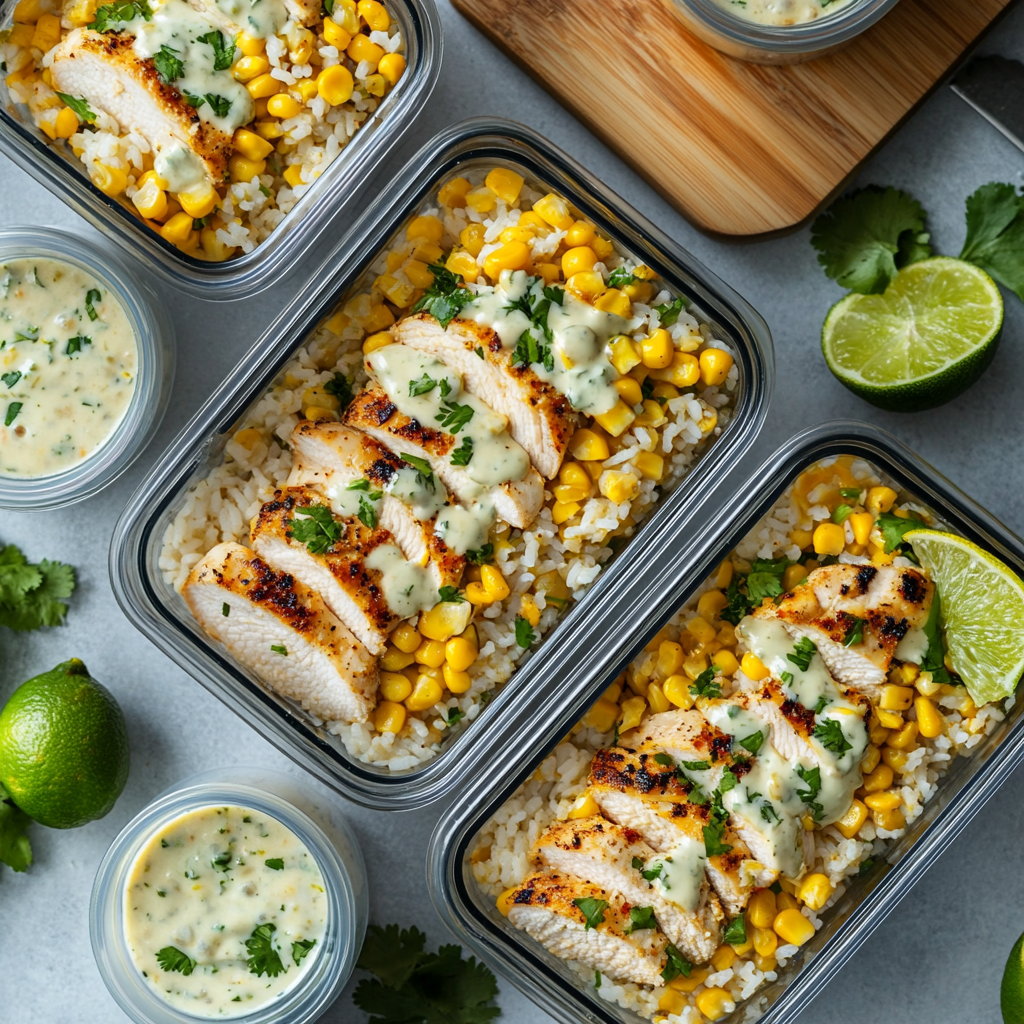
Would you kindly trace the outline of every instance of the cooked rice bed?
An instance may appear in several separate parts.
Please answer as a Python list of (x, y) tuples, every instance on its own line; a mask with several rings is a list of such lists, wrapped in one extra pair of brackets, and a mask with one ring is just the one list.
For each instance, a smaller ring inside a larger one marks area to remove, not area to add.
[[(566, 463), (590, 469), (591, 493), (566, 520), (554, 521), (565, 509), (553, 491), (564, 479), (548, 482), (543, 509), (528, 530), (519, 531), (499, 522), (493, 531), (494, 563), (510, 591), (507, 597), (478, 609), (470, 628), (476, 632), (477, 657), (469, 668), (470, 685), (463, 693), (445, 692), (442, 700), (426, 711), (408, 711), (400, 734), (378, 730), (375, 724), (323, 723), (353, 757), (397, 772), (416, 767), (438, 755), (454, 721), (471, 722), (496, 689), (508, 680), (527, 650), (516, 643), (516, 617), (526, 615), (539, 642), (553, 629), (571, 605), (595, 582), (617, 539), (628, 539), (665, 491), (676, 486), (729, 424), (738, 395), (739, 370), (729, 357), (731, 367), (721, 384), (677, 388), (660, 379), (657, 397), (618, 438), (590, 425), (608, 449), (605, 459)], [(339, 303), (336, 310), (282, 370), (276, 382), (241, 420), (224, 450), (224, 461), (193, 487), (166, 532), (159, 564), (167, 582), (180, 590), (192, 568), (214, 544), (227, 540), (246, 541), (249, 522), (287, 477), (293, 460), (283, 444), (301, 418), (337, 417), (340, 406), (324, 388), (340, 373), (357, 389), (367, 380), (362, 355), (382, 342), (382, 332), (411, 309), (422, 294), (423, 270), (447, 253), (450, 267), (469, 256), (476, 271), (470, 282), (491, 283), (483, 268), (489, 255), (502, 247), (501, 233), (520, 228), (520, 216), (551, 196), (534, 183), (524, 183), (513, 202), (506, 202), (484, 183), (493, 168), (478, 167), (441, 183)], [(536, 230), (531, 241), (531, 270), (542, 264), (555, 281), (562, 276), (557, 264), (570, 230), (593, 239), (605, 257), (593, 269), (606, 279), (617, 268), (638, 268), (635, 260), (572, 213), (568, 228)], [(727, 352), (728, 346), (685, 308), (667, 328), (676, 351), (697, 357), (704, 351)], [(657, 307), (675, 299), (661, 284), (637, 280), (632, 299), (622, 289), (604, 288), (609, 300), (629, 302), (634, 315), (646, 318), (640, 337), (660, 328)], [(628, 500), (612, 500), (601, 491), (625, 480), (636, 494)], [(664, 463), (660, 480), (645, 476), (641, 468), (653, 453)], [(469, 566), (466, 582), (480, 581), (481, 568)], [(473, 256), (464, 244), (475, 235), (480, 244)]]
[[(748, 572), (754, 559), (792, 559), (783, 587), (787, 591), (820, 562), (813, 552), (817, 527), (831, 523), (840, 504), (852, 509), (843, 522), (843, 548), (834, 558), (841, 563), (912, 566), (908, 559), (886, 553), (879, 528), (853, 516), (909, 513), (938, 528), (947, 528), (908, 495), (901, 496), (864, 461), (843, 457), (825, 460), (805, 470), (689, 601), (671, 618), (514, 795), (487, 822), (474, 839), (471, 874), (487, 896), (497, 898), (531, 874), (530, 850), (550, 823), (593, 813), (586, 785), (593, 755), (626, 729), (643, 723), (650, 714), (695, 705), (688, 686), (717, 658), (731, 655), (730, 672), (720, 675), (723, 696), (745, 675), (738, 666), (747, 650), (719, 614), (727, 608), (726, 590), (735, 573)], [(796, 905), (817, 931), (868, 860), (884, 855), (923, 812), (955, 756), (968, 754), (996, 729), (1014, 703), (1014, 696), (999, 705), (975, 706), (963, 686), (937, 683), (915, 665), (894, 663), (889, 682), (914, 689), (914, 698), (925, 698), (941, 717), (941, 733), (922, 737), (914, 704), (897, 715), (902, 724), (884, 727), (874, 712), (862, 771), (872, 794), (899, 800), (898, 808), (871, 811), (864, 803), (865, 789), (858, 790), (851, 812), (834, 825), (814, 828), (815, 856), (804, 877), (820, 874), (828, 884), (803, 892), (801, 883), (782, 878), (778, 909)], [(722, 944), (711, 961), (660, 989), (603, 978), (597, 990), (603, 999), (670, 1024), (697, 1024), (706, 1019), (697, 1005), (705, 998), (730, 1000), (749, 1016), (762, 1013), (767, 1000), (753, 998), (762, 985), (774, 981), (800, 948), (779, 938), (774, 956), (762, 957), (753, 949)], [(586, 986), (594, 987), (593, 970), (570, 961)], [(861, 501), (843, 496), (839, 491), (861, 489)]]

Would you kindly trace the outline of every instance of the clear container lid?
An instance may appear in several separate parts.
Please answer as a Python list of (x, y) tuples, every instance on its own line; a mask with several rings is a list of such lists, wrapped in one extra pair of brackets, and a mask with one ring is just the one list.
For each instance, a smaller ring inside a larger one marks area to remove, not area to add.
[[(439, 74), (442, 51), (440, 21), (433, 0), (388, 0), (388, 10), (401, 26), (407, 67), (402, 77), (342, 151), (265, 240), (248, 253), (217, 264), (187, 256), (148, 227), (123, 205), (98, 189), (71, 151), (52, 143), (10, 99), (6, 85), (0, 78), (0, 150), (130, 255), (164, 278), (172, 287), (207, 300), (235, 301), (259, 292), (274, 278), (297, 264), (334, 217), (356, 199), (379, 165), (425, 106)], [(0, 17), (0, 24), (11, 25), (7, 17)], [(14, 3), (7, 6), (13, 19)]]
[[(694, 500), (750, 446), (764, 419), (774, 376), (773, 354), (767, 328), (753, 309), (738, 295), (577, 164), (537, 135), (511, 122), (475, 120), (445, 130), (417, 154), (313, 276), (311, 284), (286, 309), (169, 448), (127, 506), (111, 542), (111, 577), (118, 600), (129, 619), (161, 648), (283, 751), (351, 798), (380, 810), (416, 806), (441, 796), (468, 776), (471, 751), (514, 708), (534, 706), (540, 691), (569, 685), (585, 668), (578, 660), (580, 631), (645, 566), (657, 558), (667, 532), (676, 535)], [(436, 760), (401, 773), (361, 762), (300, 710), (269, 693), (200, 630), (178, 593), (165, 582), (159, 563), (162, 538), (193, 484), (221, 459), (226, 441), (245, 412), (259, 397), (291, 355), (333, 311), (339, 297), (374, 263), (382, 249), (446, 176), (496, 160), (562, 194), (595, 224), (689, 299), (733, 350), (740, 375), (737, 406), (730, 424), (677, 488), (663, 496), (648, 519), (556, 629), (467, 727), (456, 734)]]
[(33, 478), (18, 478), (0, 475), (0, 508), (22, 511), (46, 509), (71, 504), (91, 496), (117, 479), (141, 452), (161, 422), (173, 382), (175, 358), (172, 325), (160, 300), (145, 284), (135, 278), (108, 245), (99, 246), (54, 229), (32, 227), (16, 227), (0, 230), (0, 263), (31, 257), (65, 262), (86, 271), (117, 297), (133, 329), (138, 351), (138, 366), (135, 390), (125, 414), (113, 432), (86, 460), (56, 474)]
[[(536, 703), (529, 713), (504, 719), (488, 738), (481, 757), (490, 767), (485, 786), (469, 787), (436, 827), (428, 852), (428, 884), (434, 905), (461, 942), (558, 1020), (643, 1024), (645, 1017), (600, 998), (568, 965), (508, 923), (473, 877), (471, 858), (477, 834), (652, 637), (694, 595), (745, 535), (772, 507), (801, 470), (824, 459), (845, 454), (866, 461), (895, 489), (929, 510), (946, 529), (959, 533), (1003, 559), (1019, 575), (1024, 576), (1024, 542), (886, 432), (858, 422), (835, 422), (797, 434), (749, 474), (738, 471), (709, 497), (684, 530), (698, 537), (691, 547), (667, 538), (659, 563), (648, 566), (580, 643), (580, 656), (594, 668)], [(945, 849), (1024, 756), (1024, 703), (1017, 701), (996, 728), (966, 756), (956, 758), (922, 811), (900, 838), (890, 842), (865, 873), (853, 879), (837, 903), (822, 913), (823, 927), (771, 980), (721, 1021), (730, 1024), (755, 1018), (768, 1024), (791, 1022)], [(607, 635), (624, 634), (611, 659), (604, 656)]]

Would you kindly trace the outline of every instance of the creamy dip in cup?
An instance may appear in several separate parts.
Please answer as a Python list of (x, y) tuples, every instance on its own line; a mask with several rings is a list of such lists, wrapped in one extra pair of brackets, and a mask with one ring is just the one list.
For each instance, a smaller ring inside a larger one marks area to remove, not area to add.
[(849, 5), (852, 0), (717, 0), (718, 4), (734, 15), (759, 24), (781, 26), (804, 24), (835, 13)]

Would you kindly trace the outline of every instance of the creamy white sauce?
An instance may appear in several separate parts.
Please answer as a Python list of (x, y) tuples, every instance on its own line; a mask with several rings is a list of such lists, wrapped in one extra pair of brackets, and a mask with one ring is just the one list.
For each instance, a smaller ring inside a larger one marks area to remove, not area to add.
[[(177, 1009), (201, 1018), (227, 1018), (247, 1014), (284, 994), (312, 967), (322, 949), (328, 914), (328, 900), (320, 868), (301, 840), (277, 820), (259, 812), (235, 806), (200, 807), (177, 818), (153, 834), (133, 864), (126, 884), (124, 930), (133, 961), (155, 993)], [(280, 959), (283, 972), (272, 977), (249, 970), (247, 942), (261, 925), (263, 938)], [(176, 961), (188, 968), (186, 957), (195, 964), (189, 975), (162, 965), (157, 954), (172, 947), (178, 954)]]
[(138, 350), (135, 335), (124, 308), (106, 286), (80, 268), (50, 259), (21, 259), (0, 265), (0, 475), (22, 478), (44, 477), (78, 465), (102, 447), (122, 421), (136, 388)]
[(716, 0), (720, 5), (734, 15), (741, 19), (767, 25), (782, 26), (802, 24), (833, 14), (847, 6), (852, 0), (780, 0)]
[(703, 842), (689, 837), (684, 837), (666, 852), (650, 860), (644, 869), (649, 870), (659, 864), (663, 865), (661, 872), (652, 882), (653, 887), (669, 902), (692, 914), (697, 908), (704, 879), (707, 856)]
[(361, 480), (342, 482), (333, 474), (324, 484), (323, 491), (329, 502), (332, 512), (337, 516), (344, 518), (358, 517), (359, 511), (369, 504), (375, 516), (379, 517), (380, 497), (375, 497), (379, 492), (373, 489), (373, 485)]
[(496, 520), (496, 515), (493, 504), (486, 501), (474, 502), (467, 506), (450, 505), (439, 513), (434, 532), (455, 554), (464, 555), (468, 551), (481, 549), (487, 542), (490, 530)]
[[(246, 31), (250, 35), (260, 38), (266, 38), (275, 33), (285, 25), (289, 16), (285, 5), (279, 0), (214, 0), (213, 5), (233, 29)], [(210, 7), (210, 0), (197, 0), (196, 7)]]
[(926, 656), (929, 644), (928, 637), (923, 629), (916, 627), (912, 627), (898, 644), (894, 652), (895, 659), (905, 662), (912, 662), (919, 665)]
[(382, 578), (380, 586), (389, 607), (401, 620), (433, 607), (438, 601), (438, 592), (432, 574), (425, 567), (409, 561), (395, 544), (380, 544), (365, 558), (364, 563), (368, 568), (381, 572)]
[(394, 475), (387, 485), (387, 492), (408, 506), (416, 518), (422, 521), (430, 520), (444, 508), (448, 501), (447, 490), (432, 472), (428, 477), (414, 468), (401, 468)]

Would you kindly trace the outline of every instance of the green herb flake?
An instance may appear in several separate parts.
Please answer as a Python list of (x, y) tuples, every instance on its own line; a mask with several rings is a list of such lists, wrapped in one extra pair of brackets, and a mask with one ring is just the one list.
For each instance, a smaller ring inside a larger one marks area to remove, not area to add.
[(428, 374), (424, 373), (421, 377), (416, 380), (410, 380), (408, 386), (409, 396), (413, 397), (425, 394), (437, 387), (437, 380), (431, 378)]
[(816, 723), (812, 735), (819, 740), (824, 748), (838, 755), (842, 755), (846, 751), (852, 749), (852, 745), (847, 740), (838, 721), (834, 719), (824, 719)]
[(12, 425), (14, 421), (21, 411), (23, 407), (23, 402), (13, 402), (8, 405), (4, 420), (4, 425), (8, 427)]
[(92, 339), (82, 335), (78, 335), (68, 340), (65, 354), (69, 356), (83, 352), (83, 346), (92, 345)]
[(453, 435), (457, 435), (462, 428), (472, 420), (475, 410), (469, 404), (461, 404), (454, 402), (442, 402), (440, 413), (434, 417), (441, 425), (445, 429)]
[(843, 647), (850, 647), (862, 642), (865, 620), (860, 618), (855, 618), (847, 630), (843, 642)]
[(665, 949), (666, 959), (666, 964), (661, 973), (662, 978), (667, 984), (680, 975), (690, 977), (692, 965), (673, 944), (668, 944)]
[(222, 605), (222, 617), (229, 617), (230, 613), (230, 606), (226, 601)]
[(515, 635), (518, 646), (525, 649), (530, 647), (536, 641), (536, 636), (529, 621), (523, 615), (517, 615), (515, 621)]
[(627, 932), (631, 933), (640, 930), (647, 930), (657, 928), (657, 922), (654, 914), (653, 907), (636, 907), (634, 906), (630, 908), (630, 924)]
[(494, 559), (494, 547), (493, 543), (487, 542), (479, 549), (473, 549), (467, 550), (465, 554), (466, 560), (472, 564), (480, 566), (492, 563)]
[(472, 437), (466, 436), (463, 440), (462, 445), (452, 451), (450, 459), (450, 464), (456, 466), (465, 466), (469, 464), (473, 457), (474, 451), (474, 443)]
[(245, 942), (245, 947), (248, 954), (246, 961), (249, 972), (259, 977), (265, 974), (272, 978), (284, 973), (287, 969), (282, 962), (280, 955), (273, 945), (273, 936), (277, 929), (275, 924), (268, 922), (256, 926), (250, 936)]
[(654, 307), (662, 327), (668, 327), (674, 325), (683, 311), (687, 308), (689, 304), (687, 300), (680, 296), (676, 298), (668, 303)]
[(604, 921), (605, 911), (611, 906), (607, 901), (590, 897), (583, 897), (572, 900), (573, 904), (580, 910), (584, 917), (585, 931), (598, 927)]
[(172, 946), (165, 946), (156, 953), (156, 958), (160, 967), (165, 971), (179, 973), (186, 977), (191, 975), (197, 965), (196, 961), (180, 950)]
[(344, 531), (343, 525), (334, 516), (330, 508), (318, 504), (309, 506), (295, 507), (293, 518), (286, 519), (286, 525), (291, 537), (305, 545), (311, 554), (323, 554), (332, 548), (340, 539)]
[(234, 39), (229, 40), (219, 31), (214, 30), (196, 38), (198, 42), (210, 45), (214, 52), (214, 58), (213, 71), (220, 71), (230, 69), (234, 61), (235, 43)]
[(445, 267), (444, 260), (428, 266), (434, 278), (434, 282), (413, 307), (413, 312), (427, 311), (446, 329), (450, 323), (466, 305), (473, 301), (474, 295), (461, 285), (460, 278)]
[(95, 308), (95, 304), (102, 300), (102, 293), (97, 289), (91, 289), (87, 291), (85, 299), (85, 308), (90, 321), (95, 321), (100, 318)]
[(271, 645), (271, 650), (276, 653), (282, 656), (287, 656), (288, 654), (287, 648), (283, 645)]
[(101, 6), (96, 11), (94, 20), (88, 27), (102, 33), (120, 30), (127, 23), (140, 18), (148, 21), (152, 16), (152, 11), (146, 0), (115, 0), (115, 2)]
[(739, 744), (755, 756), (761, 748), (764, 741), (764, 732), (758, 731), (742, 739), (738, 740)]
[(21, 372), (17, 371), (12, 371), (1, 375), (0, 374), (0, 379), (9, 390), (13, 389), (22, 376)]
[(371, 500), (364, 496), (360, 496), (357, 518), (369, 529), (376, 529), (378, 524), (378, 514), (375, 506)]
[(439, 595), (439, 601), (442, 603), (465, 603), (465, 598), (460, 592), (456, 586), (442, 586), (438, 591)]
[(723, 939), (725, 943), (736, 946), (743, 945), (747, 942), (747, 936), (744, 917), (742, 914), (730, 921), (724, 933)]
[(690, 686), (690, 691), (693, 696), (698, 697), (716, 698), (720, 696), (721, 692), (720, 684), (714, 679), (719, 669), (713, 665), (699, 674)]
[(804, 672), (808, 671), (812, 660), (817, 651), (816, 645), (808, 637), (803, 637), (796, 644), (793, 651), (787, 655), (787, 660), (795, 665)]
[(174, 49), (164, 43), (157, 54), (152, 58), (154, 66), (161, 81), (167, 85), (184, 76), (185, 65), (178, 55), (180, 51)]
[(317, 940), (314, 939), (310, 940), (300, 940), (293, 942), (291, 948), (292, 958), (295, 965), (299, 966), (303, 960), (316, 945)]

